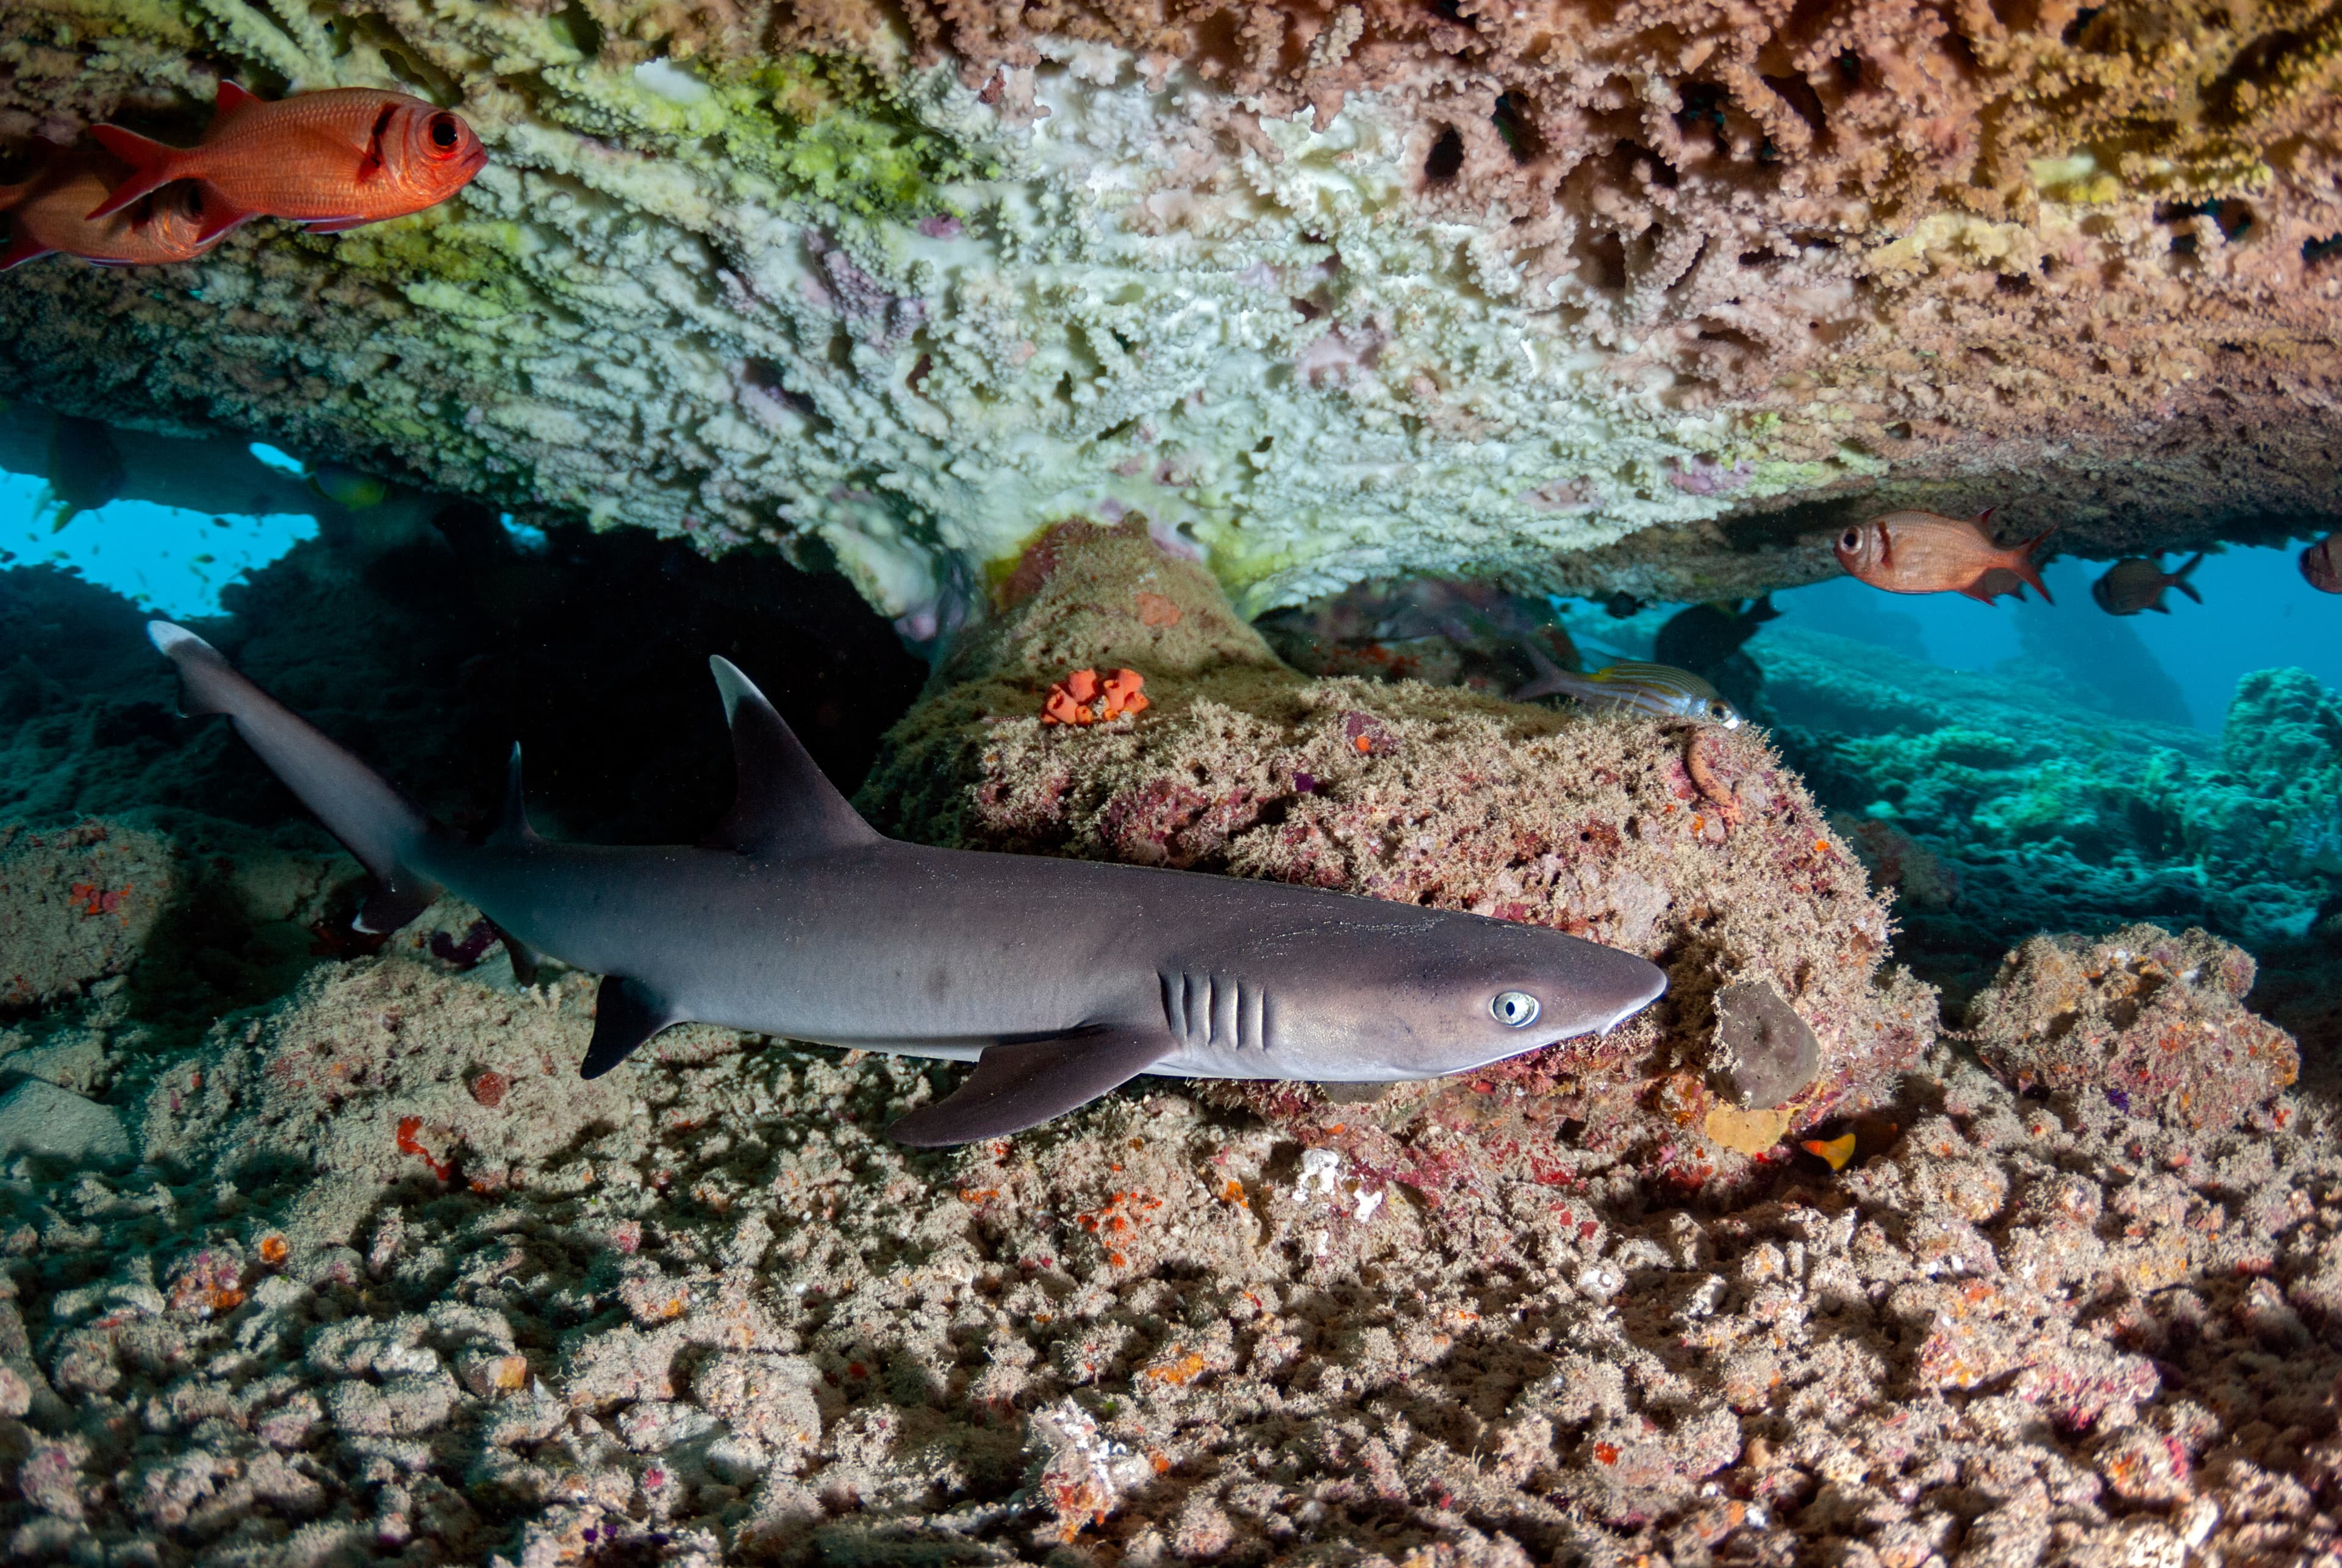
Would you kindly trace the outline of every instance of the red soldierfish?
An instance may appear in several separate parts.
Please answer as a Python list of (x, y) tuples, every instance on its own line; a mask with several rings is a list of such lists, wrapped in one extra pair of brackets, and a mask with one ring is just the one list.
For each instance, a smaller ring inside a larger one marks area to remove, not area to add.
[(2175, 573), (2165, 574), (2157, 558), (2131, 557), (2118, 563), (2092, 584), (2092, 597), (2107, 613), (2121, 617), (2148, 610), (2169, 614), (2163, 599), (2166, 589), (2176, 588), (2200, 605), (2203, 597), (2187, 579), (2206, 557), (2200, 551)]
[(2304, 577), (2313, 587), (2328, 594), (2342, 594), (2342, 533), (2332, 533), (2305, 549), (2298, 560), (2299, 568)]
[(45, 165), (22, 184), (0, 186), (0, 211), (8, 214), (9, 243), (0, 253), (0, 272), (52, 254), (64, 253), (100, 265), (154, 265), (191, 260), (210, 247), (201, 236), (205, 217), (201, 187), (184, 185), (155, 192), (112, 216), (93, 221), (86, 215), (127, 172), (113, 157), (101, 152), (75, 152), (56, 146)]
[(173, 148), (111, 125), (95, 127), (94, 135), (136, 171), (91, 216), (103, 218), (173, 180), (195, 180), (205, 188), (208, 209), (203, 237), (209, 240), (254, 217), (265, 215), (306, 223), (315, 232), (335, 232), (428, 208), (448, 198), (470, 181), (487, 161), (485, 148), (461, 116), (406, 95), (371, 89), (328, 89), (265, 103), (232, 83), (222, 81), (214, 122), (201, 144), (191, 149)]
[(1973, 519), (1963, 520), (1919, 510), (1897, 510), (1845, 530), (1835, 543), (1836, 556), (1848, 573), (1872, 586), (1906, 594), (1957, 592), (1988, 604), (1999, 594), (2022, 594), (2005, 573), (2039, 592), (2044, 601), (2054, 604), (2031, 558), (2054, 528), (2006, 549), (1994, 542), (1986, 526), (1996, 509), (1988, 508)]

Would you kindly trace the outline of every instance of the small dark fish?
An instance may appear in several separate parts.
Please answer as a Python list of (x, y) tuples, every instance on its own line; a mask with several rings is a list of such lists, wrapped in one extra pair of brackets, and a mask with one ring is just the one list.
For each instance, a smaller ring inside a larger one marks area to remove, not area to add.
[(1770, 604), (1769, 594), (1750, 604), (1736, 599), (1693, 605), (1676, 614), (1662, 625), (1655, 640), (1655, 662), (1696, 672), (1710, 671), (1744, 647), (1765, 622), (1779, 617), (1781, 613)]
[(2119, 562), (2092, 584), (2091, 593), (2096, 604), (2111, 615), (2127, 616), (2148, 610), (2169, 614), (2162, 597), (2167, 588), (2176, 588), (2201, 605), (2202, 596), (2187, 579), (2206, 557), (2200, 551), (2175, 573), (2165, 574), (2157, 558), (2131, 557)]
[(1643, 602), (1635, 595), (1623, 590), (1612, 593), (1603, 603), (1606, 614), (1613, 619), (1628, 619), (1638, 614), (1643, 607)]
[(2304, 577), (2315, 589), (2330, 594), (2342, 594), (2342, 532), (2330, 534), (2305, 549), (2299, 558), (2298, 564)]
[(1563, 694), (1593, 707), (1716, 724), (1727, 730), (1738, 727), (1744, 721), (1740, 713), (1705, 679), (1679, 668), (1645, 662), (1620, 661), (1587, 675), (1570, 673), (1526, 649), (1538, 672), (1536, 679), (1513, 694), (1513, 700), (1525, 702), (1542, 695)]
[(107, 427), (100, 422), (71, 416), (59, 416), (53, 428), (48, 476), (49, 495), (61, 509), (52, 529), (59, 532), (81, 513), (102, 507), (119, 496), (127, 480), (125, 461)]

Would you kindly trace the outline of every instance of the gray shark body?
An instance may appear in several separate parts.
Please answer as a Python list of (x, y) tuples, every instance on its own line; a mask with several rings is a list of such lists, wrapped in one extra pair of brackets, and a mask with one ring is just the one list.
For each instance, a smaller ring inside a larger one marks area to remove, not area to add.
[(527, 828), (515, 751), (503, 824), (480, 845), (438, 828), (362, 763), (277, 704), (193, 634), (156, 622), (149, 633), (180, 670), (188, 713), (222, 713), (376, 878), (361, 926), (393, 930), (447, 889), (476, 904), (503, 935), (524, 978), (542, 954), (605, 976), (583, 1075), (598, 1076), (666, 1026), (696, 1021), (823, 1044), (976, 1062), (956, 1093), (895, 1123), (892, 1136), (916, 1146), (955, 1144), (1022, 1131), (1142, 1074), (1373, 1083), (1442, 1076), (1617, 1024), (1662, 994), (1665, 975), (1643, 959), (1546, 929), (1305, 887), (1156, 869), (911, 845), (879, 836), (828, 783), (761, 694), (725, 660), (712, 660), (732, 724), (740, 784), (735, 810), (702, 844), (641, 848), (550, 844)]

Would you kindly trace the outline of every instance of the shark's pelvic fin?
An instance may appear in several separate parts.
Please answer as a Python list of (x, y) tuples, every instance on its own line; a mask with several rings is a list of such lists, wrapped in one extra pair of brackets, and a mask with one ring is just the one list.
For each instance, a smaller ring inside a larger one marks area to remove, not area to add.
[(973, 1072), (952, 1094), (936, 1104), (911, 1112), (886, 1129), (891, 1139), (910, 1147), (948, 1146), (1020, 1132), (1054, 1118), (1110, 1091), (1175, 1053), (1177, 1042), (1160, 1027), (1105, 1027), (1042, 1040), (996, 1044), (984, 1050)]
[(735, 746), (736, 793), (733, 810), (703, 843), (704, 847), (730, 849), (751, 854), (786, 854), (881, 842), (879, 836), (830, 783), (762, 693), (731, 663), (718, 655), (709, 661), (725, 704)]
[(497, 826), (485, 841), (493, 848), (517, 848), (542, 842), (527, 821), (523, 778), (521, 746), (515, 742), (510, 754), (505, 785)]
[(670, 1026), (688, 1021), (640, 982), (616, 975), (605, 975), (597, 993), (595, 1030), (580, 1071), (581, 1078), (591, 1080), (609, 1072), (646, 1042)]
[(489, 927), (506, 950), (516, 982), (523, 986), (534, 985), (543, 957), (535, 950), (514, 936), (501, 925), (490, 920)]

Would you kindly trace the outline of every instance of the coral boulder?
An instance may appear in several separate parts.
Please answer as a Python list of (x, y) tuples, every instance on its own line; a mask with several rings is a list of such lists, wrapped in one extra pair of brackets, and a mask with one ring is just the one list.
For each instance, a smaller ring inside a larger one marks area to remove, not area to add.
[[(1855, 857), (1758, 735), (1615, 717), (1582, 718), (1413, 684), (1306, 678), (1277, 664), (1196, 565), (1166, 555), (1137, 527), (1059, 530), (1016, 600), (946, 664), (945, 682), (893, 732), (859, 803), (886, 832), (931, 842), (1268, 877), (1546, 924), (1654, 958), (1670, 971), (1666, 1000), (1607, 1037), (1579, 1039), (1455, 1080), (1397, 1087), (1373, 1103), (1331, 1104), (1315, 1089), (1280, 1083), (1243, 1088), (1245, 1101), (1356, 1156), (1361, 1166), (1436, 1193), (1499, 1160), (1558, 1158), (1557, 1150), (1627, 1152), (1694, 1184), (1787, 1154), (1775, 1145), (1788, 1130), (1874, 1104), (1931, 1036), (1933, 994), (1885, 964), (1889, 925)], [(1047, 688), (1067, 664), (1136, 668), (1155, 702), (1141, 714), (1076, 728), (1043, 723)], [(1715, 995), (1732, 984), (1768, 986), (1783, 1016), (1736, 1034), (1752, 1054), (1717, 1062)], [(1751, 1068), (1757, 1112), (1709, 1086), (1711, 1069)]]

